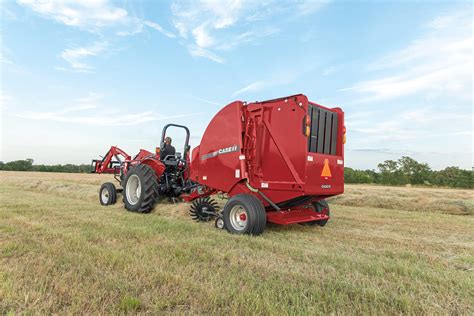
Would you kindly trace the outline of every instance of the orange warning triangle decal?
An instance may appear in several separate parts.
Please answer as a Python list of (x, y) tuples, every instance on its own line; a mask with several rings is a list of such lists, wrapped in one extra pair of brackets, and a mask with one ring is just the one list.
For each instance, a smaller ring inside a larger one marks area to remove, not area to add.
[(325, 159), (324, 162), (324, 166), (322, 170), (321, 177), (324, 177), (329, 178), (327, 177), (332, 177), (328, 159)]

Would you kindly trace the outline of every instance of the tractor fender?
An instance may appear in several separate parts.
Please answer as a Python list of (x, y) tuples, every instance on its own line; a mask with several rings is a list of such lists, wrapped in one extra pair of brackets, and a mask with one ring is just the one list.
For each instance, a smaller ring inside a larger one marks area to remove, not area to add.
[(162, 162), (155, 158), (149, 157), (144, 159), (139, 163), (141, 164), (145, 164), (151, 167), (155, 172), (158, 178), (162, 175), (165, 169), (165, 165)]

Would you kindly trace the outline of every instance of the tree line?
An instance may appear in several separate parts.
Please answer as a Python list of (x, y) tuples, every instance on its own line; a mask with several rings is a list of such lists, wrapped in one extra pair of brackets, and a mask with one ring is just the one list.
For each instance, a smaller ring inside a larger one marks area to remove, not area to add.
[(463, 188), (473, 188), (473, 171), (461, 169), (453, 166), (438, 171), (434, 170), (426, 163), (421, 163), (410, 157), (404, 156), (397, 160), (387, 160), (377, 165), (377, 170), (359, 170), (345, 167), (344, 174), (346, 183), (368, 183), (388, 185), (403, 185), (410, 184), (414, 185), (441, 186)]
[[(396, 161), (392, 160), (387, 160), (377, 165), (377, 170), (359, 170), (346, 167), (344, 170), (345, 183), (367, 183), (389, 185), (402, 185), (411, 184), (413, 185), (442, 186), (464, 188), (473, 188), (473, 171), (461, 169), (457, 167), (449, 167), (438, 171), (432, 170), (430, 166), (426, 163), (420, 163), (410, 157), (404, 156)], [(4, 163), (0, 161), (0, 170), (23, 171), (55, 172), (76, 173), (87, 173), (91, 171), (91, 166), (87, 164), (73, 165), (75, 164), (39, 165), (35, 165), (33, 159), (25, 159)]]
[(33, 164), (35, 160), (31, 159), (27, 159), (23, 160), (18, 160), (4, 163), (0, 161), (0, 170), (17, 171), (27, 171), (50, 172), (78, 173), (89, 173), (91, 170), (91, 166), (88, 164), (82, 164), (78, 165), (72, 164), (68, 164), (60, 165), (62, 164), (52, 165), (46, 165), (42, 164), (38, 165)]

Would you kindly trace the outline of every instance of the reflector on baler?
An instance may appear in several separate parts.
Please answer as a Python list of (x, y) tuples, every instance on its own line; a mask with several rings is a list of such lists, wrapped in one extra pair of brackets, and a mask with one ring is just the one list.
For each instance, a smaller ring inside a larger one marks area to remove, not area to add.
[(324, 165), (321, 173), (321, 177), (327, 178), (332, 177), (331, 171), (329, 165), (329, 161), (328, 159), (324, 159)]

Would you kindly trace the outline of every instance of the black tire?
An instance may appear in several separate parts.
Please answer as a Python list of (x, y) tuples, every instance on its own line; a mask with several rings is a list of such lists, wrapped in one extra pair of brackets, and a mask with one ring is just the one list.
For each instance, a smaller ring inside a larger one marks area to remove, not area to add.
[[(312, 203), (316, 212), (319, 213), (323, 212), (326, 210), (328, 216), (330, 216), (330, 211), (328, 203), (324, 200), (320, 200), (320, 201)], [(301, 225), (306, 226), (313, 226), (317, 225), (323, 227), (326, 225), (329, 219), (324, 219), (326, 220), (321, 220), (308, 222), (300, 223)]]
[[(147, 213), (151, 212), (158, 196), (158, 180), (155, 171), (147, 165), (143, 164), (139, 164), (129, 169), (123, 181), (122, 188), (123, 186), (123, 199), (124, 205), (127, 210), (132, 212)], [(133, 188), (138, 180), (140, 188), (140, 193), (138, 196), (137, 191), (133, 192)], [(127, 186), (131, 186), (129, 190), (127, 190)]]
[[(234, 234), (243, 234), (258, 235), (262, 234), (266, 226), (266, 214), (265, 209), (261, 201), (252, 195), (246, 194), (239, 194), (229, 199), (224, 208), (223, 214), (224, 224), (225, 227), (228, 232)], [(238, 214), (237, 212), (243, 212), (245, 215), (245, 220), (242, 220), (242, 226), (239, 226), (236, 221), (231, 219), (231, 216)]]
[(113, 183), (108, 182), (101, 185), (99, 192), (99, 200), (101, 204), (101, 205), (106, 206), (111, 205), (116, 203), (117, 193), (116, 189)]
[(219, 216), (217, 218), (216, 216), (215, 223), (215, 227), (219, 229), (223, 229), (225, 228), (225, 224), (223, 218)]

